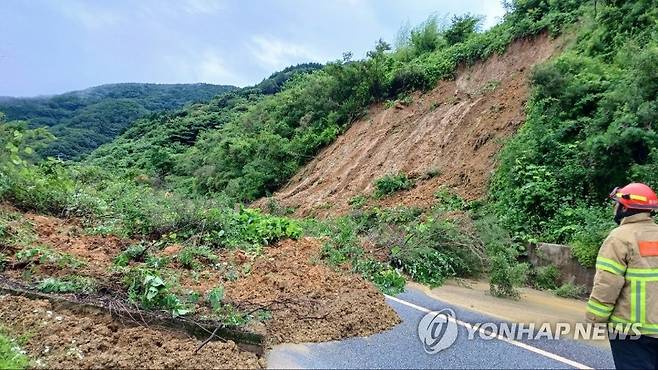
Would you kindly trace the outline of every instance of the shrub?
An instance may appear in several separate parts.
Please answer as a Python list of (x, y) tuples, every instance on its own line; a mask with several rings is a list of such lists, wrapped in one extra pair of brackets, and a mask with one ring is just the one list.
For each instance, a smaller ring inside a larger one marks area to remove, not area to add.
[(533, 285), (537, 288), (543, 290), (550, 290), (558, 288), (560, 273), (559, 269), (553, 265), (549, 265), (547, 266), (539, 267), (535, 270), (534, 274)]
[(380, 291), (385, 294), (394, 295), (404, 291), (405, 280), (398, 270), (392, 268), (387, 264), (367, 258), (365, 259), (357, 259), (353, 264), (354, 271), (361, 274), (366, 279), (373, 282)]
[(396, 192), (402, 190), (406, 190), (412, 188), (414, 184), (413, 180), (409, 179), (402, 171), (397, 174), (393, 175), (386, 175), (381, 178), (377, 179), (374, 184), (375, 188), (375, 197), (382, 197)]
[(576, 285), (572, 283), (567, 283), (562, 285), (558, 288), (553, 291), (557, 296), (565, 298), (582, 298), (586, 293), (586, 288), (580, 285)]
[(519, 298), (519, 293), (516, 288), (523, 285), (526, 282), (529, 265), (517, 261), (518, 254), (512, 249), (505, 251), (498, 251), (493, 254), (490, 261), (492, 267), (490, 275), (490, 291), (493, 296), (502, 297), (506, 297), (515, 299)]
[(517, 244), (513, 243), (508, 233), (499, 223), (498, 219), (490, 215), (489, 210), (483, 209), (482, 211), (485, 216), (477, 220), (475, 224), (479, 235), (486, 247), (486, 253), (489, 258), (490, 284), (490, 291), (493, 296), (506, 297), (515, 299), (519, 297), (518, 287), (522, 286), (526, 281), (529, 268), (528, 264), (519, 262), (518, 259), (521, 253), (521, 249)]
[(442, 285), (447, 277), (457, 276), (454, 265), (460, 262), (451, 256), (428, 248), (414, 248), (403, 255), (394, 256), (394, 262), (402, 266), (403, 270), (407, 273), (417, 282), (434, 287)]

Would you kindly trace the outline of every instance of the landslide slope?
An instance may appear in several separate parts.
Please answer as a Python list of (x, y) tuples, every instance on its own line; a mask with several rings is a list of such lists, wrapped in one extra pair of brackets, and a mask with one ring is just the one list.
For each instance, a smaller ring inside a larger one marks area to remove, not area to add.
[[(372, 106), (365, 118), (356, 122), (336, 141), (324, 149), (310, 162), (283, 188), (272, 197), (283, 206), (296, 208), (298, 216), (340, 214), (349, 209), (348, 201), (354, 196), (372, 193), (374, 180), (385, 175), (401, 171), (419, 179), (414, 188), (379, 201), (381, 205), (400, 204), (423, 207), (430, 204), (436, 190), (443, 184), (467, 200), (477, 199), (485, 194), (487, 182), (495, 166), (496, 156), (506, 139), (516, 132), (524, 120), (524, 108), (529, 90), (528, 76), (533, 65), (546, 61), (560, 49), (563, 42), (543, 34), (534, 38), (516, 41), (509, 46), (505, 53), (467, 67), (460, 68), (454, 80), (442, 81), (432, 90), (424, 94), (414, 94), (410, 104), (380, 104)], [(423, 179), (422, 175), (432, 171), (439, 171), (437, 176)]]

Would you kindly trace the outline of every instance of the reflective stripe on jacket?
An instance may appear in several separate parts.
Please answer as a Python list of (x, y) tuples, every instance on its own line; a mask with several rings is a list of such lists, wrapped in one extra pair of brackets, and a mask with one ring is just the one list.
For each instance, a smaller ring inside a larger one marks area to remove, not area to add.
[(623, 219), (620, 226), (612, 231), (601, 247), (596, 263), (596, 272), (593, 289), (587, 307), (587, 317), (589, 321), (598, 322), (609, 322), (619, 324), (629, 324), (638, 323), (642, 334), (658, 338), (658, 227), (648, 213), (640, 213)]

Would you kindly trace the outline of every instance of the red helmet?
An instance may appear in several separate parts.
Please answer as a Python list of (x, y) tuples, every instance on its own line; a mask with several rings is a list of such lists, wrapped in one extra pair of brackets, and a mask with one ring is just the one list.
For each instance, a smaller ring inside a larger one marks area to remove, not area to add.
[(658, 198), (655, 192), (648, 186), (642, 183), (631, 183), (622, 188), (616, 187), (610, 194), (610, 198), (618, 202), (627, 208), (631, 209), (648, 210), (653, 210), (658, 209)]

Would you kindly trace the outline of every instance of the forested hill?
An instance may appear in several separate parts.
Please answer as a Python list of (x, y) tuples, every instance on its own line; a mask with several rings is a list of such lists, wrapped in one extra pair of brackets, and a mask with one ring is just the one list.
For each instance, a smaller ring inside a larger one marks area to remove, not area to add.
[(101, 145), (112, 140), (121, 133), (135, 120), (153, 113), (171, 110), (177, 110), (189, 103), (207, 101), (217, 95), (237, 88), (233, 86), (205, 84), (159, 84), (124, 83), (104, 85), (58, 95), (41, 97), (25, 98), (0, 97), (0, 111), (4, 112), (8, 120), (27, 120), (30, 127), (47, 127), (58, 139), (39, 152), (43, 156), (52, 156), (64, 158), (75, 158), (87, 153)]

